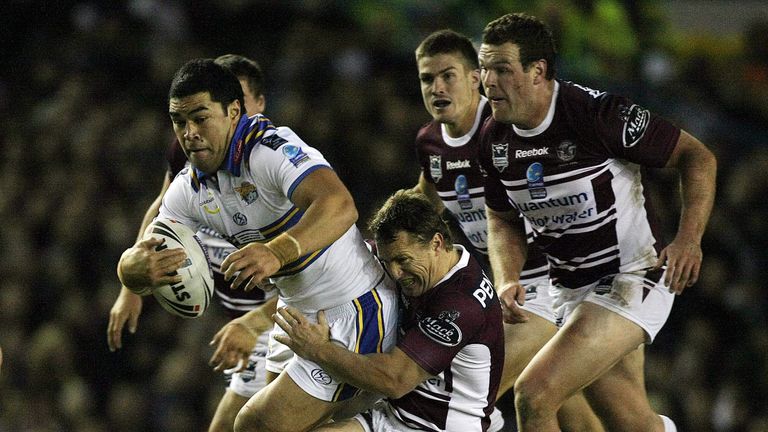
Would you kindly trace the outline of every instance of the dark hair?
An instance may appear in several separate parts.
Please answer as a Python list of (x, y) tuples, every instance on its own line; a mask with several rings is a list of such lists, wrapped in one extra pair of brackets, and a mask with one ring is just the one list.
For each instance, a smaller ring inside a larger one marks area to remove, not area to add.
[(387, 200), (372, 218), (369, 224), (369, 228), (377, 243), (389, 244), (395, 241), (399, 232), (403, 231), (409, 233), (421, 244), (426, 244), (431, 241), (435, 233), (439, 233), (444, 237), (447, 249), (453, 249), (453, 242), (450, 229), (446, 223), (440, 216), (431, 202), (422, 193), (404, 189), (396, 192), (391, 196)]
[(221, 103), (225, 113), (229, 104), (238, 99), (244, 113), (244, 97), (241, 85), (235, 75), (219, 64), (215, 63), (213, 59), (193, 59), (182, 66), (174, 75), (168, 95), (169, 100), (173, 98), (182, 98), (203, 92), (208, 92), (213, 102)]
[(545, 78), (550, 80), (554, 78), (556, 73), (555, 61), (556, 50), (552, 33), (546, 24), (535, 17), (520, 13), (505, 15), (487, 24), (483, 32), (483, 44), (500, 45), (510, 42), (519, 46), (520, 61), (525, 71), (533, 62), (543, 59), (547, 61), (547, 70)]
[(264, 74), (259, 64), (255, 61), (246, 57), (234, 54), (225, 54), (215, 59), (215, 63), (219, 64), (231, 72), (239, 79), (245, 79), (249, 89), (253, 96), (258, 97), (264, 93)]
[(479, 68), (478, 57), (477, 52), (471, 40), (466, 36), (449, 29), (444, 29), (435, 32), (426, 37), (420, 44), (415, 51), (417, 61), (424, 57), (431, 57), (440, 54), (447, 54), (458, 53), (463, 59), (470, 70)]

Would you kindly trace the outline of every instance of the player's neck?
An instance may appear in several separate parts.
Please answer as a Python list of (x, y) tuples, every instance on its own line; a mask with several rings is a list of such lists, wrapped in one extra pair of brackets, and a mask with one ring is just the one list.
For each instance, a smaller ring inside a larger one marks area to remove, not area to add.
[(478, 94), (475, 101), (470, 105), (470, 109), (465, 113), (457, 123), (445, 123), (445, 130), (448, 136), (452, 138), (459, 138), (465, 136), (471, 131), (476, 119), (477, 113), (479, 106), (480, 99)]

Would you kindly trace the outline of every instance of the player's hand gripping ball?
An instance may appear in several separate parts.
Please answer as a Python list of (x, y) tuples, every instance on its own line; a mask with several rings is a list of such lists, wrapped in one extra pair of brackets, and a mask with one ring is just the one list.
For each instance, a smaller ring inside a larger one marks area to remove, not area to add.
[(184, 225), (174, 220), (163, 218), (157, 218), (147, 229), (145, 235), (166, 241), (155, 248), (156, 250), (182, 248), (188, 256), (177, 271), (182, 277), (181, 282), (162, 286), (153, 289), (152, 293), (163, 308), (172, 314), (184, 318), (197, 318), (203, 314), (211, 302), (214, 286), (212, 268), (205, 248), (192, 230)]

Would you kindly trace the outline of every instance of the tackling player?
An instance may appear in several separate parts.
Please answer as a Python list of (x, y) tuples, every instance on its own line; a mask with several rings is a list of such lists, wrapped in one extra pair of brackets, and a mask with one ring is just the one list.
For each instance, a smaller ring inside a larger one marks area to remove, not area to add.
[(353, 418), (326, 425), (316, 430), (331, 431), (428, 431), (479, 432), (488, 430), (504, 362), (504, 344), (500, 306), (492, 284), (478, 263), (462, 245), (453, 244), (450, 229), (423, 194), (409, 190), (400, 190), (390, 197), (374, 216), (370, 224), (379, 257), (392, 277), (397, 280), (403, 305), (397, 346), (385, 353), (361, 355), (346, 349), (330, 339), (325, 312), (318, 312), (317, 323), (292, 308), (280, 308), (275, 320), (288, 334), (277, 338), (299, 355), (317, 362), (326, 373), (359, 387), (388, 397), (372, 409)]

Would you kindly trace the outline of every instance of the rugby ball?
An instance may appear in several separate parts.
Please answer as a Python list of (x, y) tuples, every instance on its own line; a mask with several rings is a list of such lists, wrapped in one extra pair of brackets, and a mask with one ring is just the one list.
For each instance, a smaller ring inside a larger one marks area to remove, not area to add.
[(193, 231), (186, 226), (174, 220), (165, 218), (157, 218), (148, 227), (144, 235), (164, 240), (164, 243), (156, 247), (156, 252), (166, 249), (183, 248), (187, 256), (185, 260), (177, 271), (182, 277), (181, 282), (174, 284), (157, 287), (152, 290), (153, 295), (164, 309), (174, 315), (184, 318), (196, 318), (202, 315), (211, 303), (214, 287), (212, 268), (205, 248)]

